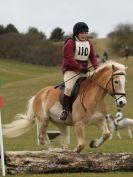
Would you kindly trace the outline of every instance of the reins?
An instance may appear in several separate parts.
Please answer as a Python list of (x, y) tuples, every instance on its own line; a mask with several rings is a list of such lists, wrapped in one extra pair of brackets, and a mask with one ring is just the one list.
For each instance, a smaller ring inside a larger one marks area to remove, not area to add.
[[(114, 98), (116, 102), (122, 97), (125, 96), (126, 98), (126, 94), (124, 93), (120, 93), (119, 91), (119, 93), (115, 91), (114, 82), (113, 81), (113, 77), (117, 75), (124, 75), (125, 77), (125, 73), (121, 72), (112, 74), (105, 87), (105, 88), (102, 86), (95, 80), (93, 78), (95, 74), (95, 71), (92, 76), (87, 78), (90, 80), (98, 86), (103, 90), (105, 91), (103, 92), (105, 92), (109, 95)], [(86, 111), (86, 109), (83, 103), (83, 100), (85, 93), (84, 91), (83, 94), (82, 99), (80, 98), (81, 103), (85, 111)], [(112, 88), (112, 92), (110, 92), (107, 88), (108, 85), (111, 80)], [(120, 95), (120, 97), (118, 98), (116, 98), (116, 95)]]
[[(125, 73), (121, 72), (117, 73), (112, 73), (112, 74), (105, 87), (102, 86), (95, 80), (93, 78), (95, 74), (95, 70), (93, 74), (91, 75), (93, 76), (88, 76), (88, 79), (94, 83), (107, 93), (109, 95), (114, 98), (116, 102), (122, 97), (125, 96), (126, 98), (126, 94), (124, 93), (120, 93), (119, 91), (119, 93), (115, 91), (114, 83), (113, 81), (113, 77), (117, 75), (124, 75), (125, 77)], [(55, 89), (59, 87), (77, 76), (81, 74), (82, 73), (79, 73), (74, 76), (65, 81), (54, 87)], [(83, 100), (86, 92), (83, 91), (83, 93), (82, 98), (80, 95), (80, 101), (85, 111), (86, 111), (86, 109), (83, 103)], [(107, 88), (108, 85), (111, 80), (112, 88), (112, 92), (110, 92)], [(92, 66), (88, 67), (88, 71), (90, 74), (90, 68), (94, 67), (91, 65)], [(116, 95), (120, 95), (120, 97), (118, 98), (116, 98)]]
[[(117, 75), (124, 75), (125, 77), (125, 73), (119, 72), (121, 73), (113, 73), (115, 74), (112, 73), (111, 77), (108, 81), (105, 87), (105, 88), (98, 83), (93, 79), (92, 79), (95, 73), (94, 73), (92, 77), (89, 78), (88, 76), (89, 81), (90, 80), (100, 87), (102, 89), (108, 94), (112, 97), (115, 98), (117, 100), (120, 98), (123, 96), (127, 96), (126, 95), (125, 93), (121, 93), (115, 92), (114, 84), (113, 81), (113, 77)], [(113, 92), (108, 91), (107, 87), (110, 81), (111, 81), (112, 85), (112, 90)], [(120, 95), (122, 96), (117, 99), (116, 98), (115, 95)]]
[[(61, 84), (57, 85), (54, 87), (55, 89), (61, 86), (62, 85), (63, 85), (67, 82), (79, 75), (82, 74), (80, 72), (77, 74), (65, 81), (60, 83)], [(90, 70), (90, 68), (94, 67), (92, 65), (86, 69), (88, 69), (88, 73)]]

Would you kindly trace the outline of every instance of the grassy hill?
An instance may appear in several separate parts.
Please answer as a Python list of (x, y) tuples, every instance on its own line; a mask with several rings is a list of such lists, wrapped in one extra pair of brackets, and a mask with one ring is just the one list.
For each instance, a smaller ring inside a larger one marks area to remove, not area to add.
[[(11, 122), (16, 114), (20, 113), (25, 111), (28, 99), (32, 96), (38, 91), (42, 88), (48, 85), (56, 85), (62, 81), (62, 75), (59, 67), (53, 68), (55, 67), (45, 67), (23, 64), (21, 64), (14, 61), (8, 61), (0, 58), (0, 81), (1, 79), (3, 84), (0, 90), (0, 94), (4, 97), (5, 101), (5, 105), (2, 111), (2, 122), (4, 123)], [(127, 130), (122, 130), (121, 133), (123, 139), (119, 140), (115, 134), (113, 140), (108, 140), (107, 142), (97, 149), (91, 149), (89, 146), (89, 142), (93, 139), (100, 136), (101, 132), (97, 127), (91, 126), (93, 127), (86, 127), (86, 147), (84, 151), (85, 152), (133, 152), (133, 141), (128, 138)], [(36, 127), (28, 133), (18, 138), (10, 139), (4, 139), (5, 149), (8, 150), (41, 150), (45, 148), (42, 146), (37, 146), (36, 139)], [(132, 114), (133, 96), (133, 83), (132, 79), (133, 73), (133, 57), (126, 61), (125, 62), (124, 58), (118, 59), (114, 59), (124, 64), (128, 67), (127, 72), (127, 88), (126, 86), (127, 94), (127, 98), (128, 102), (124, 109), (124, 113), (126, 117), (128, 116), (133, 118)], [(87, 173), (83, 174), (64, 174), (64, 177), (70, 176), (75, 177), (79, 176), (103, 177), (117, 177), (132, 176), (132, 173), (110, 173), (100, 174), (92, 173), (90, 174)], [(107, 99), (108, 103), (108, 110), (111, 114), (115, 115), (115, 106), (114, 101), (109, 95)], [(71, 143), (70, 148), (73, 149), (76, 144), (76, 140), (74, 130), (72, 126), (71, 131)], [(53, 141), (54, 147), (59, 147), (59, 140), (58, 138)], [(51, 123), (48, 129), (56, 129)], [(57, 174), (53, 176), (61, 177), (61, 174)], [(44, 176), (44, 175), (34, 175), (32, 176)], [(22, 174), (17, 176), (23, 176)], [(51, 175), (45, 175), (46, 177)], [(31, 176), (29, 175), (23, 175), (26, 176)]]
[(95, 40), (95, 38), (91, 40), (94, 46), (94, 48), (97, 54), (98, 53), (100, 55), (102, 55), (104, 51), (108, 51), (106, 52), (110, 51), (108, 49), (107, 43), (108, 45), (108, 38), (96, 38)]

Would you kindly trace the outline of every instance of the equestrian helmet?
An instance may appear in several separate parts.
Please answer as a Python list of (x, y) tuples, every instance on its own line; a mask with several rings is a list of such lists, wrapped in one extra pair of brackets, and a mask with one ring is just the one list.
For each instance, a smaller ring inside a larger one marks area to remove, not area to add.
[(89, 30), (88, 25), (86, 23), (82, 22), (79, 22), (75, 24), (73, 28), (73, 37), (76, 36), (81, 32), (88, 32)]

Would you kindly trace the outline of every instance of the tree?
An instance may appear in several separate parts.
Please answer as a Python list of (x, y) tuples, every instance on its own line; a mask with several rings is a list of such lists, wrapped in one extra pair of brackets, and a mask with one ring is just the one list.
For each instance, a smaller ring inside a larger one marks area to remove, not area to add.
[(65, 32), (59, 27), (56, 28), (52, 30), (54, 31), (51, 32), (50, 39), (53, 40), (57, 41), (62, 40)]
[(95, 32), (90, 32), (92, 33), (88, 33), (88, 37), (91, 38), (97, 38), (98, 36), (99, 35)]
[(2, 25), (0, 25), (0, 35), (4, 33), (4, 26)]
[(45, 41), (47, 37), (46, 37), (45, 33), (42, 32), (37, 29), (38, 28), (33, 27), (29, 27), (27, 34), (33, 35), (40, 39), (45, 39)]
[(4, 33), (11, 32), (19, 33), (16, 27), (12, 24), (8, 24), (5, 28), (4, 30), (6, 32)]
[(109, 42), (109, 47), (111, 48), (112, 52), (119, 55), (123, 55), (123, 52), (126, 46), (128, 46), (130, 49), (132, 45), (133, 47), (133, 24), (118, 24), (114, 30), (115, 31), (113, 31), (108, 34)]

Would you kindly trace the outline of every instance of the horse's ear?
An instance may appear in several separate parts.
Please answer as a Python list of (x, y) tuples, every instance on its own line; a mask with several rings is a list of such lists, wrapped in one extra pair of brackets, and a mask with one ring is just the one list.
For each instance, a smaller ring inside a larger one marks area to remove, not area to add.
[(112, 64), (112, 69), (114, 72), (118, 70), (118, 68), (113, 65)]

